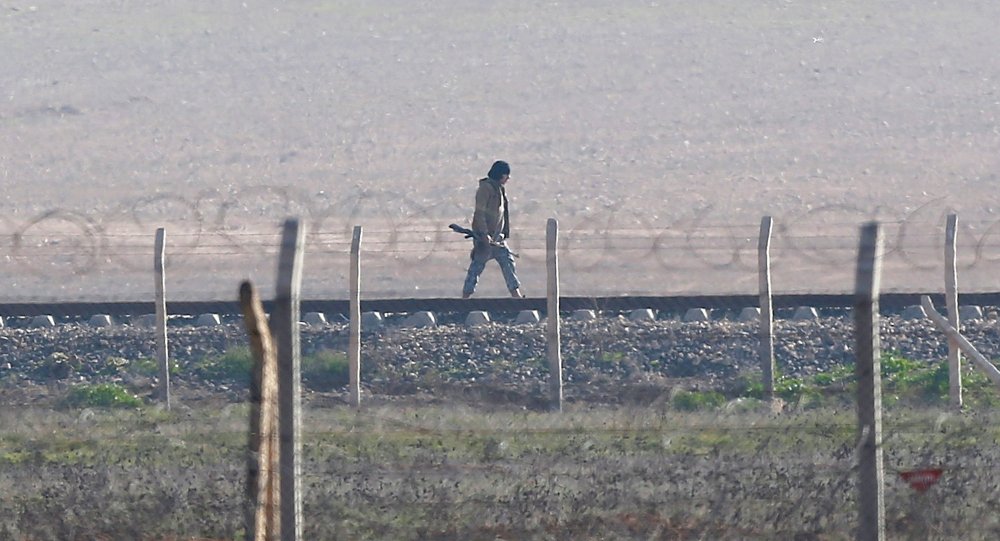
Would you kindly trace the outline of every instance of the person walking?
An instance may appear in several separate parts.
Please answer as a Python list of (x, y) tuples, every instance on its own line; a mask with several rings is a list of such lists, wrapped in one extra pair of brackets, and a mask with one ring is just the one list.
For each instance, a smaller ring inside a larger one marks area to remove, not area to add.
[(474, 233), (474, 246), (470, 256), (471, 260), (463, 288), (463, 298), (467, 299), (474, 293), (480, 276), (489, 260), (494, 259), (499, 265), (511, 296), (515, 298), (523, 298), (515, 267), (514, 256), (505, 243), (510, 235), (509, 206), (505, 188), (510, 176), (510, 165), (503, 160), (493, 163), (486, 178), (480, 179), (475, 198), (475, 207), (471, 228)]

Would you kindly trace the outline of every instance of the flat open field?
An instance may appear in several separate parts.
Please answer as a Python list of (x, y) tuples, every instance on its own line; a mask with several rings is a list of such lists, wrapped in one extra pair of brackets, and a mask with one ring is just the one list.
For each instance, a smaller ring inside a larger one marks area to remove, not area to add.
[[(405, 2), (400, 0), (256, 2), (14, 0), (0, 6), (0, 182), (0, 289), (9, 300), (141, 299), (151, 296), (147, 270), (154, 230), (165, 226), (173, 265), (167, 287), (174, 298), (233, 298), (239, 279), (250, 276), (266, 287), (273, 282), (273, 236), (285, 216), (302, 215), (313, 229), (303, 291), (310, 296), (343, 296), (346, 288), (346, 241), (353, 225), (366, 227), (366, 296), (457, 296), (466, 263), (466, 245), (443, 226), (469, 220), (475, 182), (496, 158), (509, 160), (516, 246), (527, 293), (538, 296), (544, 287), (544, 228), (547, 217), (560, 219), (566, 294), (749, 292), (755, 289), (755, 246), (760, 216), (775, 216), (775, 289), (781, 291), (842, 291), (852, 288), (851, 261), (859, 222), (876, 218), (888, 223), (885, 289), (938, 290), (944, 215), (959, 212), (963, 289), (998, 290), (997, 183), (1000, 97), (1000, 38), (995, 31), (1000, 5), (983, 0), (937, 3), (837, 1), (818, 4), (785, 1), (531, 2)], [(481, 295), (504, 294), (498, 271), (488, 268)]]
[[(650, 408), (589, 408), (578, 405), (560, 415), (503, 409), (491, 411), (460, 406), (417, 406), (397, 403), (369, 406), (359, 413), (343, 408), (310, 407), (304, 417), (303, 494), (305, 539), (325, 540), (690, 540), (853, 539), (857, 513), (852, 413), (824, 410), (779, 416), (737, 410), (711, 414), (674, 411), (664, 404)], [(170, 413), (151, 410), (136, 412), (22, 410), (0, 412), (0, 425), (7, 437), (0, 442), (0, 533), (5, 539), (240, 539), (241, 495), (244, 476), (246, 407), (206, 404)], [(994, 479), (988, 472), (997, 459), (995, 416), (956, 416), (929, 410), (888, 416), (885, 427), (887, 539), (964, 540), (995, 539), (1000, 528), (993, 510), (1000, 496)], [(937, 466), (945, 469), (940, 481), (924, 493), (917, 493), (898, 477), (899, 470)]]

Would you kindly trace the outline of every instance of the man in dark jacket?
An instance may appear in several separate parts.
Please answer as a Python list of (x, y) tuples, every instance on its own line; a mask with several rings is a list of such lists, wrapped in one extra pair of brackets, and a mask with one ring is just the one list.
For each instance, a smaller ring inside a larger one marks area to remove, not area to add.
[(489, 259), (495, 259), (501, 268), (507, 287), (513, 297), (520, 298), (524, 296), (520, 290), (520, 283), (517, 277), (513, 255), (505, 243), (510, 235), (509, 208), (505, 187), (510, 175), (510, 167), (506, 161), (496, 161), (492, 166), (486, 178), (480, 180), (475, 199), (475, 208), (471, 228), (475, 234), (474, 246), (463, 290), (463, 298), (469, 298), (475, 290), (480, 275)]

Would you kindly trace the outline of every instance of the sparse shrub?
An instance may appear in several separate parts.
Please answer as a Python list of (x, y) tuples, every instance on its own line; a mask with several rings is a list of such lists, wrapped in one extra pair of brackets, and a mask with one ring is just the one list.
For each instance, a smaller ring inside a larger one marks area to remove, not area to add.
[[(821, 394), (815, 385), (810, 384), (802, 379), (779, 375), (774, 382), (774, 395), (790, 403), (799, 403), (804, 400), (815, 405), (821, 402)], [(746, 377), (736, 386), (735, 393), (738, 397), (751, 398), (761, 400), (765, 398), (764, 385), (760, 378)]]
[(44, 379), (66, 379), (79, 370), (81, 366), (79, 360), (63, 352), (53, 352), (42, 362), (38, 364), (34, 371), (34, 376)]
[(681, 391), (674, 395), (672, 402), (673, 406), (679, 410), (685, 411), (708, 410), (717, 408), (725, 404), (726, 400), (725, 396), (721, 393), (713, 391)]
[(76, 385), (70, 389), (66, 398), (66, 405), (72, 407), (96, 407), (133, 408), (142, 406), (142, 400), (120, 385), (111, 383)]
[(250, 380), (250, 373), (253, 362), (253, 358), (249, 348), (242, 347), (229, 350), (219, 355), (208, 356), (195, 363), (193, 367), (194, 371), (202, 377), (209, 380), (236, 383), (248, 385)]
[[(134, 375), (146, 377), (158, 377), (160, 373), (159, 360), (152, 358), (141, 358), (131, 361), (128, 365), (128, 371)], [(170, 374), (175, 375), (179, 373), (180, 369), (176, 362), (171, 362), (169, 368)]]
[(996, 407), (1000, 407), (1000, 394), (995, 384), (984, 374), (980, 371), (976, 370), (963, 371), (963, 399), (965, 404), (973, 407), (977, 406)]
[(881, 361), (883, 382), (886, 392), (892, 397), (903, 400), (907, 399), (925, 402), (937, 403), (947, 398), (949, 391), (949, 379), (947, 362), (943, 362), (931, 365), (919, 363), (894, 354), (882, 355)]
[(822, 387), (849, 386), (855, 382), (854, 368), (853, 365), (836, 366), (828, 371), (815, 374), (812, 378), (812, 382), (816, 385)]
[(491, 462), (499, 460), (504, 457), (508, 450), (509, 445), (507, 441), (493, 437), (488, 437), (483, 440), (482, 458), (484, 461)]
[(597, 364), (604, 365), (615, 365), (621, 363), (625, 358), (625, 354), (621, 352), (613, 352), (605, 351), (600, 354), (595, 360)]
[(117, 375), (127, 368), (131, 364), (128, 360), (122, 357), (113, 356), (109, 356), (100, 366), (96, 372), (100, 375)]
[(891, 351), (883, 353), (880, 357), (880, 364), (881, 374), (883, 378), (893, 379), (896, 376), (905, 377), (927, 367), (927, 365), (905, 357), (896, 352)]
[(313, 388), (319, 390), (327, 390), (349, 384), (349, 369), (347, 355), (341, 352), (330, 350), (320, 350), (301, 359), (301, 371), (303, 380)]

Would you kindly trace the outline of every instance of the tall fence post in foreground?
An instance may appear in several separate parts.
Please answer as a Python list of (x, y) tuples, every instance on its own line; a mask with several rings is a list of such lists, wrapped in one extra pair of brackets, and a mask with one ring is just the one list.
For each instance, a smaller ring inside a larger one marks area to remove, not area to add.
[(158, 228), (155, 235), (154, 256), (155, 302), (155, 330), (156, 353), (159, 370), (160, 381), (159, 396), (167, 410), (171, 408), (169, 359), (166, 324), (167, 320), (165, 288), (165, 228)]
[(557, 253), (558, 237), (558, 221), (551, 217), (547, 222), (546, 237), (547, 293), (547, 314), (546, 321), (547, 355), (549, 371), (549, 393), (550, 407), (556, 411), (562, 411), (563, 391), (560, 335), (559, 278)]
[(349, 380), (351, 404), (355, 407), (360, 407), (361, 400), (360, 377), (361, 316), (360, 303), (360, 248), (362, 237), (362, 226), (354, 226), (351, 248), (350, 266), (349, 337)]
[[(958, 295), (957, 262), (957, 214), (949, 214), (946, 221), (945, 248), (945, 296), (948, 320), (950, 325), (957, 330), (960, 329)], [(963, 404), (962, 391), (961, 361), (961, 351), (955, 340), (948, 339), (949, 392), (951, 404), (957, 408), (961, 408)]]
[(304, 225), (297, 219), (289, 219), (284, 222), (279, 258), (276, 294), (271, 324), (271, 329), (277, 343), (278, 365), (280, 456), (281, 541), (298, 541), (302, 540), (301, 467), (301, 378), (299, 332), (300, 308), (300, 293), (304, 239)]
[(856, 372), (858, 399), (859, 521), (857, 535), (859, 541), (883, 540), (885, 536), (885, 518), (883, 492), (884, 479), (882, 443), (879, 314), (880, 279), (882, 259), (882, 239), (878, 222), (872, 222), (862, 225), (858, 256), (854, 308), (856, 348)]
[(763, 386), (766, 400), (774, 400), (774, 381), (775, 365), (773, 335), (773, 310), (770, 267), (770, 244), (773, 221), (772, 216), (764, 216), (761, 221), (758, 245), (759, 304), (760, 308), (759, 333), (759, 354), (762, 371)]
[(245, 489), (245, 528), (247, 541), (273, 541), (277, 539), (280, 518), (278, 514), (279, 498), (278, 490), (279, 480), (278, 418), (277, 405), (278, 384), (277, 377), (277, 357), (265, 314), (257, 292), (248, 280), (241, 284), (239, 292), (240, 304), (254, 359), (250, 384), (250, 402), (249, 435), (247, 459), (247, 483)]

